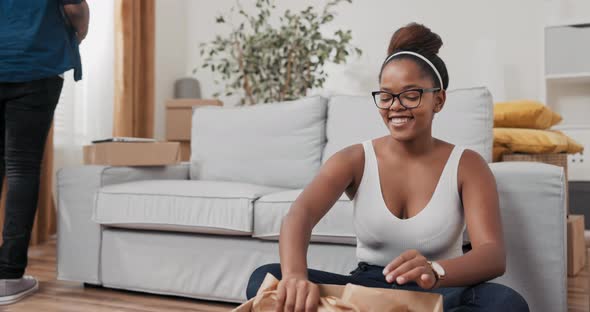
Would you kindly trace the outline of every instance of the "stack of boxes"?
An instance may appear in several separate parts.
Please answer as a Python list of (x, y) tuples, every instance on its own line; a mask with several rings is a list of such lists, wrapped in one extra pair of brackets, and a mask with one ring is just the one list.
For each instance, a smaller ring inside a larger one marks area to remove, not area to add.
[(212, 105), (215, 106), (221, 106), (223, 105), (221, 101), (213, 99), (188, 99), (172, 99), (167, 101), (166, 106), (166, 141), (180, 142), (180, 155), (181, 161), (190, 161), (190, 156), (191, 125), (193, 109), (204, 106)]
[(210, 105), (221, 106), (222, 102), (218, 100), (196, 99), (173, 99), (166, 102), (166, 142), (159, 142), (153, 139), (116, 137), (103, 140), (95, 144), (84, 146), (84, 164), (91, 165), (132, 166), (156, 166), (172, 164), (190, 160), (190, 146), (192, 113), (194, 108)]

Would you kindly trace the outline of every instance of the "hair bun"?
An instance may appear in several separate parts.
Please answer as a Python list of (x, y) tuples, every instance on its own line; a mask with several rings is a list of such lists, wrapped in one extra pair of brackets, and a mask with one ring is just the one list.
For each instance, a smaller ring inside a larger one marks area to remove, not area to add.
[(399, 51), (412, 51), (424, 55), (437, 55), (443, 43), (441, 37), (437, 34), (433, 32), (427, 27), (421, 24), (411, 23), (397, 30), (391, 37), (388, 49), (388, 56)]

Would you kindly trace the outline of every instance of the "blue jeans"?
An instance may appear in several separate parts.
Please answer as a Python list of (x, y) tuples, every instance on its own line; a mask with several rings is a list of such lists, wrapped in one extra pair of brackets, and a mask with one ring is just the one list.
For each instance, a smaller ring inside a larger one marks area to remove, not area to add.
[[(493, 283), (483, 283), (468, 287), (444, 287), (431, 290), (424, 290), (414, 283), (409, 283), (405, 285), (398, 285), (394, 283), (387, 283), (382, 273), (384, 267), (369, 265), (361, 261), (357, 268), (348, 275), (343, 275), (310, 269), (308, 269), (308, 278), (311, 282), (319, 284), (330, 284), (343, 285), (350, 283), (368, 287), (387, 288), (437, 293), (443, 296), (444, 312), (475, 311), (500, 311), (504, 312), (529, 311), (528, 305), (522, 296), (507, 286)], [(271, 274), (281, 280), (281, 273), (280, 264), (269, 264), (258, 268), (251, 275), (247, 288), (247, 298), (249, 299), (255, 296), (258, 289), (267, 273)]]

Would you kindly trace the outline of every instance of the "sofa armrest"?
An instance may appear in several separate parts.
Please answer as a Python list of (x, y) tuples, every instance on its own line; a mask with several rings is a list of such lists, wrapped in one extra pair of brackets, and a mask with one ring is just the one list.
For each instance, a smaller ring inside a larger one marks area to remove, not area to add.
[(186, 162), (178, 165), (145, 167), (80, 166), (62, 169), (57, 172), (57, 203), (58, 207), (57, 252), (57, 267), (58, 279), (69, 280), (95, 284), (101, 284), (99, 270), (101, 231), (100, 226), (91, 220), (96, 192), (103, 186), (142, 180), (163, 179), (185, 180), (189, 178), (189, 166)]
[(501, 212), (507, 255), (506, 273), (495, 281), (512, 287), (526, 298), (531, 311), (567, 311), (566, 262), (566, 209), (564, 193), (565, 187), (563, 168), (542, 163), (524, 162), (503, 162), (489, 164), (495, 176), (498, 188)]

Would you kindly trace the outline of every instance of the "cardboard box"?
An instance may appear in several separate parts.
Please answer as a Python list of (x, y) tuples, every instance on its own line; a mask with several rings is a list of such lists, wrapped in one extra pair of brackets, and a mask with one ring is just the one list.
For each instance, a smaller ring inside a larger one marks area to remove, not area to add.
[(584, 233), (585, 228), (583, 215), (569, 215), (567, 219), (567, 270), (568, 276), (574, 276), (580, 272), (584, 267), (586, 263), (586, 247)]
[[(319, 284), (320, 296), (323, 298), (329, 297), (338, 298), (347, 303), (350, 303), (363, 312), (398, 311), (421, 312), (443, 312), (443, 299), (440, 294), (402, 290), (378, 288), (372, 288), (350, 284), (344, 286)], [(260, 288), (267, 290), (274, 290), (278, 282), (272, 275), (268, 274)], [(233, 312), (251, 312), (256, 298), (256, 296), (248, 301), (231, 311)], [(261, 309), (261, 312), (274, 311), (274, 306), (265, 304), (261, 304), (266, 308)], [(320, 307), (319, 311), (335, 311), (332, 309), (323, 309)]]
[(191, 141), (180, 141), (180, 157), (181, 161), (190, 161), (191, 151)]
[(166, 140), (171, 141), (183, 141), (191, 139), (191, 124), (193, 108), (203, 106), (223, 106), (222, 102), (218, 100), (208, 99), (173, 99), (166, 102)]
[(180, 145), (180, 161), (185, 162), (190, 161), (191, 151), (191, 141), (177, 141)]
[(84, 164), (122, 166), (153, 166), (174, 164), (180, 162), (180, 143), (176, 142), (152, 142), (150, 143), (110, 142), (84, 146), (83, 150), (84, 158)]

